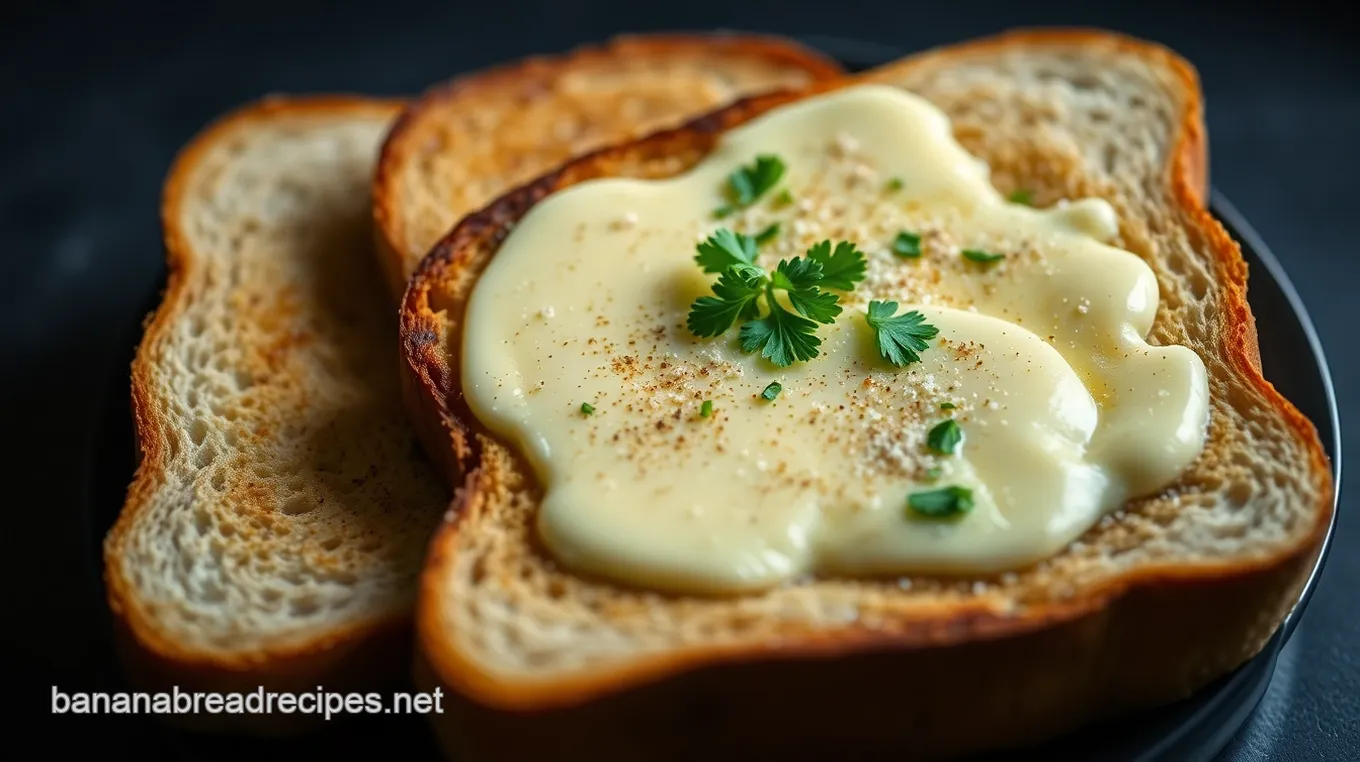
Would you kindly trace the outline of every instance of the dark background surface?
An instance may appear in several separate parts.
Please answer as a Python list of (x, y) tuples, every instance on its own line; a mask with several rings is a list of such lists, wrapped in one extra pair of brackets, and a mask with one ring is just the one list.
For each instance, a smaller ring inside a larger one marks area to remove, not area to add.
[[(0, 82), (8, 115), (0, 123), (0, 368), (5, 432), (17, 454), (4, 458), (6, 521), (0, 527), (0, 558), (15, 568), (3, 576), (2, 661), (24, 709), (45, 717), (52, 685), (81, 691), (110, 685), (107, 633), (90, 529), (84, 525), (86, 469), (105, 454), (92, 447), (93, 424), (111, 372), (128, 362), (128, 330), (138, 320), (163, 268), (157, 214), (159, 187), (175, 150), (210, 118), (267, 92), (351, 91), (406, 95), (448, 75), (530, 53), (555, 51), (622, 31), (724, 27), (864, 39), (911, 50), (1022, 25), (1099, 25), (1158, 40), (1180, 51), (1199, 68), (1206, 96), (1213, 184), (1239, 208), (1281, 260), (1309, 308), (1328, 352), (1349, 442), (1356, 432), (1346, 414), (1357, 404), (1354, 292), (1360, 281), (1356, 140), (1360, 138), (1360, 65), (1348, 12), (1317, 4), (1101, 3), (954, 2), (920, 3), (850, 0), (764, 4), (687, 0), (678, 4), (642, 2), (424, 3), (396, 0), (371, 3), (236, 0), (232, 3), (19, 3), (0, 15)], [(1360, 760), (1360, 530), (1344, 497), (1333, 550), (1319, 588), (1286, 650), (1266, 698), (1222, 758), (1224, 762)], [(60, 733), (48, 735), (48, 752), (79, 742), (92, 718), (67, 718)], [(126, 740), (103, 736), (116, 759)]]

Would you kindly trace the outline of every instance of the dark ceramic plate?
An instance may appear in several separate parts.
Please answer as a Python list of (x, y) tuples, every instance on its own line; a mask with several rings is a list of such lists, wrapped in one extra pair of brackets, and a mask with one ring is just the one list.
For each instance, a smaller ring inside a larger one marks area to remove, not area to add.
[[(1256, 658), (1183, 703), (1088, 730), (1026, 753), (1004, 755), (1004, 760), (1033, 759), (1048, 762), (1209, 762), (1219, 753), (1254, 710), (1270, 682), (1279, 653), (1290, 636), (1316, 584), (1330, 545), (1331, 528), (1304, 592), (1280, 629)], [(1252, 275), (1248, 297), (1261, 331), (1259, 339), (1265, 375), (1314, 422), (1332, 463), (1338, 495), (1341, 463), (1339, 417), (1327, 363), (1311, 321), (1279, 262), (1226, 199), (1214, 193), (1210, 208), (1241, 246)], [(419, 716), (356, 716), (307, 738), (266, 741), (198, 737), (131, 720), (124, 728), (136, 741), (140, 758), (199, 762), (249, 760), (379, 757), (434, 761), (440, 756)], [(91, 559), (98, 568), (99, 544), (117, 514), (134, 468), (126, 362), (119, 362), (110, 377), (104, 416), (94, 442), (90, 492)], [(806, 37), (804, 41), (841, 60), (849, 69), (858, 70), (900, 57), (907, 52), (887, 46), (823, 37)], [(140, 336), (140, 316), (126, 343), (133, 348)], [(999, 762), (1002, 756), (987, 756), (970, 762)], [(119, 746), (133, 739), (107, 739)]]

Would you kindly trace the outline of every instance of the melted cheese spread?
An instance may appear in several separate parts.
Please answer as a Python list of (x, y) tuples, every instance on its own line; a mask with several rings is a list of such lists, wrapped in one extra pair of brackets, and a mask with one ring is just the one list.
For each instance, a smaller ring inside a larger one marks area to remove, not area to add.
[[(1189, 465), (1203, 447), (1208, 413), (1207, 373), (1190, 348), (1147, 344), (1160, 296), (1153, 272), (1138, 256), (1108, 244), (1119, 234), (1114, 208), (1094, 197), (1038, 209), (1008, 201), (990, 184), (988, 169), (956, 143), (945, 115), (925, 100), (895, 88), (866, 84), (807, 99), (771, 111), (725, 135), (717, 149), (689, 171), (665, 180), (601, 179), (569, 187), (536, 204), (505, 241), (470, 295), (462, 344), (462, 387), (475, 416), (525, 457), (545, 490), (536, 528), (550, 553), (570, 568), (641, 586), (684, 592), (735, 592), (765, 589), (805, 575), (987, 574), (1015, 569), (1054, 555), (1127, 499), (1160, 490)], [(853, 242), (868, 256), (868, 277), (840, 297), (844, 312), (820, 330), (820, 356), (782, 368), (739, 347), (736, 327), (717, 339), (698, 339), (685, 328), (690, 304), (714, 283), (695, 263), (696, 244), (721, 226), (752, 235), (775, 221), (781, 233), (761, 247), (757, 263), (768, 270), (823, 240)], [(864, 312), (869, 299), (897, 301), (900, 313), (917, 309), (939, 331), (917, 362), (898, 369), (881, 359)], [(732, 217), (715, 219), (729, 174), (768, 153), (779, 156), (788, 168), (778, 186)], [(947, 520), (919, 516), (907, 508), (909, 494), (952, 486), (971, 489), (973, 509)], [(927, 432), (950, 417), (965, 436), (955, 455), (928, 449)], [(899, 257), (891, 248), (901, 231), (920, 236), (920, 257)], [(1005, 255), (984, 265), (961, 255), (966, 248)], [(770, 402), (760, 392), (776, 380), (783, 392)]]

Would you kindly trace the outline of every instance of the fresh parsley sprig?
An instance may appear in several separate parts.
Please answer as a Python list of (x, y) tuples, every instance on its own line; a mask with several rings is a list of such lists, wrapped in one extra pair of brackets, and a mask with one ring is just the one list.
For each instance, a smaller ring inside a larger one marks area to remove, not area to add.
[[(687, 328), (702, 339), (722, 335), (739, 320), (743, 321), (738, 337), (743, 352), (757, 352), (781, 368), (817, 357), (821, 340), (815, 333), (819, 324), (831, 324), (842, 311), (838, 296), (822, 289), (850, 290), (867, 275), (867, 261), (852, 242), (820, 242), (807, 250), (806, 256), (780, 261), (772, 273), (755, 264), (758, 239), (721, 228), (699, 245), (695, 260), (705, 272), (719, 274), (712, 293), (694, 300), (687, 318)], [(776, 299), (776, 291), (783, 291), (793, 312), (787, 309)]]
[(925, 322), (925, 317), (918, 311), (910, 311), (897, 316), (898, 303), (891, 301), (875, 301), (869, 303), (865, 317), (867, 323), (875, 332), (878, 348), (882, 357), (898, 368), (920, 361), (919, 352), (927, 350), (929, 340), (938, 336), (938, 328)]

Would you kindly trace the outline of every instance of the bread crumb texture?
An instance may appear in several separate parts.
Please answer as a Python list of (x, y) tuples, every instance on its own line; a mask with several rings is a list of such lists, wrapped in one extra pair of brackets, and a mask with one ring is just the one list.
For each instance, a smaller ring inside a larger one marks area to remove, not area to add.
[(275, 119), (240, 118), (198, 149), (167, 220), (179, 288), (149, 332), (133, 375), (142, 392), (139, 429), (147, 455), (139, 475), (145, 487), (109, 539), (108, 553), (142, 619), (163, 638), (189, 650), (218, 655), (287, 647), (407, 614), (427, 539), (446, 503), (446, 492), (421, 454), (404, 416), (397, 377), (396, 328), (371, 251), (370, 192), (374, 158), (392, 112), (385, 109), (363, 117), (300, 113)]
[[(889, 632), (942, 606), (980, 599), (1002, 613), (1071, 597), (1081, 589), (1143, 566), (1260, 559), (1300, 542), (1314, 527), (1320, 486), (1312, 476), (1310, 452), (1269, 398), (1222, 348), (1232, 342), (1223, 334), (1233, 263), (1216, 263), (1205, 227), (1171, 198), (1171, 184), (1166, 174), (1185, 104), (1176, 100), (1185, 89), (1170, 64), (1118, 50), (1075, 52), (1035, 45), (1015, 54), (983, 48), (939, 62), (929, 56), (877, 72), (876, 78), (917, 92), (947, 111), (961, 144), (991, 166), (993, 182), (1001, 192), (1029, 191), (1036, 207), (1088, 196), (1104, 198), (1115, 207), (1122, 225), (1114, 243), (1146, 259), (1157, 275), (1162, 298), (1150, 343), (1187, 345), (1200, 353), (1210, 373), (1211, 427), (1205, 451), (1172, 488), (1108, 516), (1065, 552), (1035, 567), (989, 578), (805, 579), (767, 593), (736, 598), (673, 597), (625, 588), (559, 572), (537, 543), (533, 521), (541, 493), (518, 455), (483, 437), (483, 489), (472, 492), (458, 531), (449, 533), (444, 575), (428, 613), (460, 652), (483, 669), (510, 679), (535, 679), (604, 667), (690, 647), (759, 642), (771, 644), (852, 624)], [(438, 310), (462, 301), (492, 248), (480, 245), (471, 264), (449, 275), (434, 299)], [(675, 163), (644, 155), (611, 168), (610, 174), (655, 177), (676, 172)], [(887, 278), (892, 257), (874, 256), (870, 280)], [(422, 174), (447, 180), (478, 171), (466, 167)], [(926, 236), (925, 249), (951, 248), (942, 236)], [(858, 244), (874, 253), (890, 230)]]

